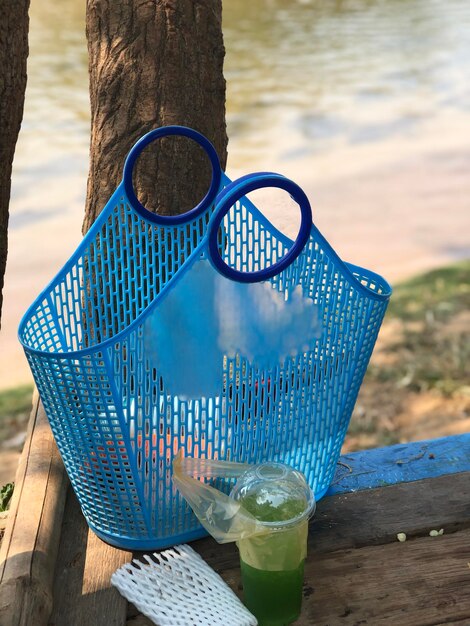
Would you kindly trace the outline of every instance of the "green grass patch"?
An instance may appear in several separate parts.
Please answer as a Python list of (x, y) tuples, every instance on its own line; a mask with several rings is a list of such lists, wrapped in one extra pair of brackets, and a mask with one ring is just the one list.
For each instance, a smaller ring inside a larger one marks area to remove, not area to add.
[(0, 489), (0, 512), (6, 512), (9, 508), (14, 489), (14, 483), (8, 483)]
[(427, 273), (400, 284), (394, 290), (385, 322), (391, 318), (397, 319), (402, 323), (397, 329), (396, 338), (386, 346), (386, 351), (394, 356), (393, 364), (371, 364), (368, 373), (369, 377), (381, 383), (391, 382), (402, 388), (408, 388), (414, 391), (436, 390), (445, 396), (451, 396), (457, 393), (468, 393), (470, 377), (470, 324), (463, 318), (458, 319), (459, 314), (470, 312), (470, 260)]
[(26, 429), (32, 406), (32, 402), (33, 384), (28, 384), (5, 390), (0, 392), (0, 443), (3, 441), (12, 437), (19, 432)]
[(5, 390), (0, 392), (0, 417), (11, 417), (31, 411), (33, 387), (32, 383)]
[(405, 321), (416, 321), (422, 319), (431, 312), (435, 318), (443, 321), (463, 310), (470, 310), (470, 259), (459, 263), (423, 274), (400, 284), (395, 287), (388, 309), (387, 316), (399, 318)]

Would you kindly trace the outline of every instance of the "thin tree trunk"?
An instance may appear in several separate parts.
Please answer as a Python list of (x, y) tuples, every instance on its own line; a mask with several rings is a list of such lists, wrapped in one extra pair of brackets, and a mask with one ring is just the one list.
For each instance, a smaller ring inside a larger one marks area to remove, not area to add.
[[(82, 230), (87, 231), (122, 178), (122, 168), (126, 154), (138, 138), (147, 131), (162, 125), (179, 124), (192, 127), (207, 136), (216, 146), (223, 168), (226, 160), (227, 139), (225, 121), (225, 81), (223, 75), (224, 48), (221, 23), (222, 7), (220, 0), (87, 0), (87, 30), (90, 75), (91, 125), (90, 167), (85, 218)], [(200, 200), (208, 188), (211, 170), (203, 151), (188, 139), (169, 137), (150, 145), (139, 160), (134, 179), (138, 197), (148, 209), (164, 214), (176, 214), (189, 209)]]
[(9, 206), (11, 187), (11, 176), (14, 153), (23, 115), (24, 99), (26, 84), (26, 65), (28, 53), (29, 5), (29, 0), (0, 0), (0, 317), (2, 308), (4, 277), (7, 256), (8, 242), (7, 232), (8, 228)]

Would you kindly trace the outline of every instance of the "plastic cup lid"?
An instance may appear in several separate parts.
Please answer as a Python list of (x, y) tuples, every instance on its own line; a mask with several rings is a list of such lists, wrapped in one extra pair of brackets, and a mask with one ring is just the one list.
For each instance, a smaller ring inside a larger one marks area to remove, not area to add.
[(243, 507), (249, 511), (254, 517), (265, 525), (274, 529), (286, 528), (312, 516), (315, 509), (315, 500), (313, 492), (307, 483), (304, 475), (300, 472), (285, 464), (271, 462), (257, 465), (243, 473), (238, 479), (230, 495), (236, 500), (241, 501)]

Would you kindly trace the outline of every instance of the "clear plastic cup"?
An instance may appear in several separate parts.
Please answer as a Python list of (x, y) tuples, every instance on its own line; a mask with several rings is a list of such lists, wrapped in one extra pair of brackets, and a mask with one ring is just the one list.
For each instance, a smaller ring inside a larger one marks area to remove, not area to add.
[(315, 501), (313, 493), (302, 474), (286, 465), (275, 463), (267, 463), (254, 467), (240, 476), (230, 495), (241, 503), (266, 528), (266, 534), (257, 535), (237, 542), (240, 554), (242, 579), (245, 604), (258, 620), (259, 626), (283, 626), (291, 623), (300, 617), (305, 560), (307, 552), (308, 522), (315, 509)]

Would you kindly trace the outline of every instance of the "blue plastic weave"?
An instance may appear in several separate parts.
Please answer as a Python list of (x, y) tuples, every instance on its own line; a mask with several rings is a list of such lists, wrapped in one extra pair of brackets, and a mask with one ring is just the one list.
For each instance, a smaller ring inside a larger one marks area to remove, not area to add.
[[(317, 305), (325, 332), (306, 352), (293, 357), (269, 372), (257, 371), (241, 356), (224, 360), (224, 386), (216, 397), (185, 400), (171, 395), (146, 354), (143, 325), (187, 258), (205, 249), (210, 207), (187, 223), (165, 226), (150, 222), (132, 208), (121, 184), (71, 259), (27, 311), (18, 331), (68, 474), (89, 526), (107, 542), (126, 549), (153, 549), (201, 537), (206, 533), (171, 483), (171, 463), (181, 447), (186, 455), (247, 462), (273, 460), (291, 464), (304, 473), (318, 500), (325, 492), (332, 479), (350, 418), (390, 295), (390, 287), (384, 279), (369, 271), (342, 262), (314, 225), (302, 253), (287, 268), (268, 280), (288, 298), (297, 285)], [(282, 259), (293, 243), (273, 227), (246, 198), (239, 199), (223, 219), (219, 250), (225, 263), (240, 271), (258, 271)]]

